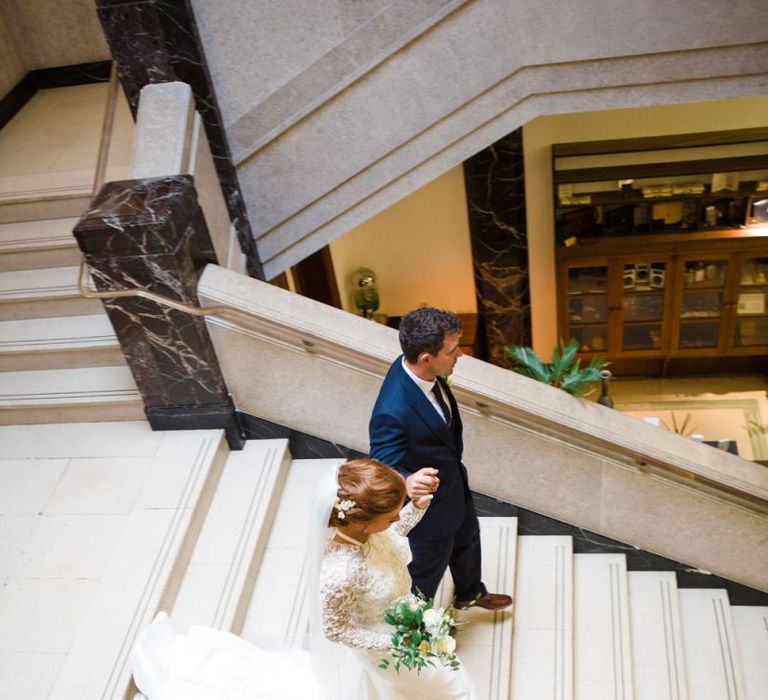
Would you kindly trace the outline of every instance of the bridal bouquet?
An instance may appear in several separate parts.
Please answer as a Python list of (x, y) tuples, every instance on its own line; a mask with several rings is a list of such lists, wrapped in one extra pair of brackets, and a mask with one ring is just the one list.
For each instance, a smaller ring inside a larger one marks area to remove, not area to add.
[[(399, 672), (401, 665), (411, 670), (415, 668), (418, 672), (427, 665), (435, 666), (442, 665), (457, 671), (459, 663), (455, 653), (456, 642), (452, 633), (456, 625), (461, 623), (454, 618), (452, 605), (445, 609), (433, 607), (433, 601), (410, 595), (399, 599), (384, 611), (384, 621), (395, 628), (391, 635), (392, 643), (391, 655), (394, 660), (394, 669)], [(383, 659), (378, 667), (386, 669), (390, 663), (388, 659)]]

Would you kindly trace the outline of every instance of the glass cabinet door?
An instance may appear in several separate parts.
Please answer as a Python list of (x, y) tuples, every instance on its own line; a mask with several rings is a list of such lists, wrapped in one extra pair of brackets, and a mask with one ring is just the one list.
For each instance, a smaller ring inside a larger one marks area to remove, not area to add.
[(726, 278), (727, 261), (722, 259), (686, 259), (682, 270), (683, 280), (680, 305), (677, 347), (681, 349), (705, 349), (718, 348), (723, 311), (723, 296)]
[(768, 257), (745, 258), (741, 268), (741, 274), (736, 303), (736, 318), (734, 346), (741, 347), (768, 345)]
[(568, 268), (567, 289), (567, 317), (570, 337), (579, 341), (581, 352), (603, 352), (607, 350), (608, 328), (608, 266), (595, 266), (593, 267), (572, 267)]
[(665, 293), (667, 284), (668, 268), (667, 262), (651, 262), (633, 263), (624, 263), (622, 274), (622, 316), (621, 351), (661, 351)]

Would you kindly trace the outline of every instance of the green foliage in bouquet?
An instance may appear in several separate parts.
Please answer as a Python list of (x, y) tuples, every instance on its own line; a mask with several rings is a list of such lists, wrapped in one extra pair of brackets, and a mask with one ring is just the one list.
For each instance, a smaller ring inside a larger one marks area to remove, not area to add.
[[(444, 609), (433, 607), (433, 601), (410, 595), (397, 600), (384, 611), (384, 621), (394, 628), (391, 636), (392, 646), (391, 655), (394, 661), (394, 668), (398, 673), (402, 665), (411, 670), (416, 669), (417, 673), (427, 665), (435, 666), (442, 665), (457, 671), (460, 665), (455, 653), (456, 642), (452, 633), (457, 624), (463, 624), (455, 618), (453, 606)], [(382, 659), (379, 667), (385, 669), (389, 667), (390, 659)]]
[(566, 343), (561, 339), (558, 346), (553, 349), (552, 361), (548, 363), (543, 362), (530, 347), (520, 346), (507, 346), (503, 349), (513, 364), (512, 371), (536, 380), (562, 389), (575, 396), (583, 396), (591, 390), (591, 385), (601, 379), (600, 373), (608, 366), (609, 362), (601, 358), (594, 357), (587, 366), (581, 368), (581, 360), (576, 357), (580, 347), (579, 341), (573, 339)]

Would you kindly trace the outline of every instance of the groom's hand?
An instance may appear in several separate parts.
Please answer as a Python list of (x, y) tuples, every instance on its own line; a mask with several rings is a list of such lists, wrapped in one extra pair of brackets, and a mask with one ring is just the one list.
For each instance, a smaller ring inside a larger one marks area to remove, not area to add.
[(418, 471), (410, 475), (406, 480), (406, 488), (408, 497), (415, 502), (420, 498), (434, 493), (437, 489), (439, 485), (438, 470), (434, 468), (423, 468)]

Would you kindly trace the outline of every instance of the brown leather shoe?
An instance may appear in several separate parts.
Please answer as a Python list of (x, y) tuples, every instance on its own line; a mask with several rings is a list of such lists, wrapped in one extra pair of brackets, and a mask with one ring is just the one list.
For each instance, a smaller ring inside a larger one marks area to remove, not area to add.
[(476, 606), (492, 611), (501, 610), (510, 606), (513, 604), (513, 598), (507, 594), (486, 593), (470, 601), (454, 601), (454, 608), (461, 610)]

